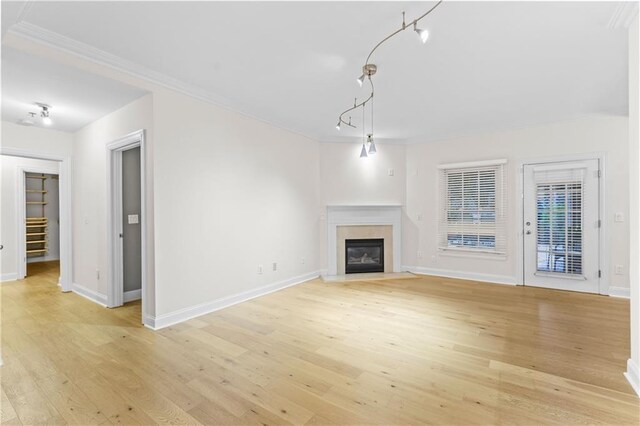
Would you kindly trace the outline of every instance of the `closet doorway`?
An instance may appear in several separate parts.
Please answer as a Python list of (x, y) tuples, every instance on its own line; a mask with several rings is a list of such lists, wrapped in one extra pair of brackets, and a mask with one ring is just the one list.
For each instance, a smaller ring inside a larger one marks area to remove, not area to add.
[[(59, 256), (59, 275), (52, 280), (59, 284), (63, 292), (72, 291), (72, 270), (73, 272), (71, 221), (71, 191), (70, 178), (72, 170), (70, 157), (37, 153), (26, 150), (0, 146), (0, 158), (2, 162), (2, 214), (1, 225), (3, 250), (0, 255), (3, 282), (23, 279), (27, 273), (26, 233), (27, 199), (32, 200), (33, 195), (26, 196), (27, 181), (26, 174), (45, 174), (59, 177), (54, 182), (57, 186), (58, 194), (54, 197), (49, 191), (45, 197), (47, 204), (56, 203), (59, 216), (56, 221), (47, 221), (56, 225), (59, 239), (55, 244), (58, 248)], [(52, 241), (49, 241), (49, 248), (53, 247)]]
[(55, 281), (59, 283), (60, 269), (60, 219), (59, 196), (59, 175), (51, 173), (38, 173), (31, 171), (24, 171), (22, 176), (24, 187), (24, 228), (25, 234), (24, 243), (26, 277), (50, 275)]

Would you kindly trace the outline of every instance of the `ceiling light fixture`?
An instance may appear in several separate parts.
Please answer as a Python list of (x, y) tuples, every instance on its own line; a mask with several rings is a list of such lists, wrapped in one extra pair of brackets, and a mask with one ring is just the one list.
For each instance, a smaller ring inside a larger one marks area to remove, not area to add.
[(429, 37), (429, 33), (428, 30), (424, 29), (421, 29), (417, 28), (417, 24), (415, 22), (414, 24), (414, 30), (418, 35), (422, 42), (422, 43), (426, 43)]
[(363, 124), (362, 128), (363, 138), (362, 150), (361, 148), (360, 158), (364, 158), (368, 157), (366, 146), (365, 134), (364, 125), (365, 115), (365, 111), (364, 107), (362, 108), (363, 114)]
[(46, 104), (36, 102), (35, 104), (42, 109), (40, 115), (42, 119), (43, 124), (47, 126), (51, 125), (52, 121), (49, 115), (49, 111), (52, 107)]
[(369, 144), (368, 153), (370, 155), (374, 155), (377, 151), (374, 141), (373, 136), (373, 117), (374, 119), (373, 112), (373, 97), (370, 102), (371, 102), (370, 108), (371, 110), (371, 131), (372, 132), (367, 135), (367, 143)]
[(368, 154), (375, 154), (377, 151), (373, 138), (373, 104), (371, 108), (372, 117), (371, 132), (365, 140), (364, 134), (365, 120), (364, 109), (367, 103), (373, 100), (374, 94), (374, 87), (372, 77), (377, 71), (377, 66), (369, 62), (372, 55), (378, 47), (397, 34), (412, 26), (414, 30), (418, 35), (423, 44), (429, 39), (429, 30), (417, 28), (417, 23), (428, 15), (443, 2), (440, 0), (430, 9), (407, 25), (405, 19), (405, 12), (402, 12), (402, 26), (376, 44), (367, 57), (362, 68), (363, 74), (356, 79), (361, 88), (367, 78), (371, 87), (371, 92), (368, 98), (358, 104), (357, 99), (354, 102), (354, 106), (344, 111), (340, 115), (336, 129), (340, 130), (342, 123), (355, 128), (356, 126), (352, 125), (350, 118), (348, 124), (343, 118), (346, 114), (355, 109), (363, 107), (363, 120), (362, 124), (363, 130), (363, 144), (360, 156), (361, 158), (368, 157), (367, 153), (366, 144), (369, 143), (369, 147)]

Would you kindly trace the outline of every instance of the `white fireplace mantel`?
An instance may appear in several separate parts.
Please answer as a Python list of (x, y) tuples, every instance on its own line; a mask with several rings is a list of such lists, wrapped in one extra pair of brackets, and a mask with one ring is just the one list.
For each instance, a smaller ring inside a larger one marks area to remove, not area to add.
[(327, 209), (328, 276), (337, 275), (337, 226), (344, 226), (373, 225), (391, 225), (393, 236), (393, 272), (401, 272), (401, 229), (402, 205), (362, 205), (358, 206), (340, 205), (329, 205)]

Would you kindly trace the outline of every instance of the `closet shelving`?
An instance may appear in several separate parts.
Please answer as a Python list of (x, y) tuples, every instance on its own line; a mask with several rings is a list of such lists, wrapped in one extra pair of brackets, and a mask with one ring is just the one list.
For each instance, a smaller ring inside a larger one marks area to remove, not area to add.
[(45, 182), (48, 177), (43, 174), (25, 174), (27, 184), (25, 192), (26, 214), (26, 254), (30, 257), (35, 257), (44, 256), (48, 251), (48, 220), (45, 213), (46, 199), (47, 190), (45, 188)]

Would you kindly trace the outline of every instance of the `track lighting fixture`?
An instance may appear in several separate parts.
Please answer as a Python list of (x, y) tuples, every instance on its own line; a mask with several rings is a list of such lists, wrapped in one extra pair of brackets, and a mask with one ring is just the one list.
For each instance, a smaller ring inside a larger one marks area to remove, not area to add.
[(40, 115), (42, 119), (42, 123), (47, 126), (51, 125), (52, 121), (49, 115), (49, 111), (51, 108), (49, 105), (41, 103), (34, 103), (39, 107), (40, 107), (41, 111)]
[[(336, 129), (340, 130), (341, 124), (346, 124), (353, 128), (350, 117), (348, 124), (343, 118), (347, 113), (361, 107), (363, 108), (363, 120), (362, 124), (363, 130), (363, 143), (360, 155), (361, 158), (365, 158), (370, 154), (375, 154), (377, 151), (373, 138), (373, 104), (371, 108), (371, 133), (368, 134), (366, 140), (364, 130), (365, 125), (364, 108), (368, 102), (373, 103), (374, 91), (374, 87), (372, 77), (377, 71), (377, 66), (369, 62), (371, 57), (378, 47), (397, 34), (412, 26), (414, 31), (417, 33), (422, 43), (426, 43), (429, 37), (429, 30), (417, 28), (417, 23), (428, 15), (443, 2), (440, 0), (436, 4), (423, 14), (412, 21), (407, 25), (404, 11), (402, 14), (402, 23), (401, 27), (380, 41), (370, 52), (365, 61), (365, 65), (362, 68), (362, 75), (356, 79), (360, 87), (363, 86), (365, 79), (368, 79), (371, 86), (371, 92), (368, 98), (361, 102), (354, 101), (354, 106), (346, 110), (340, 114)], [(367, 152), (367, 142), (369, 147)]]

